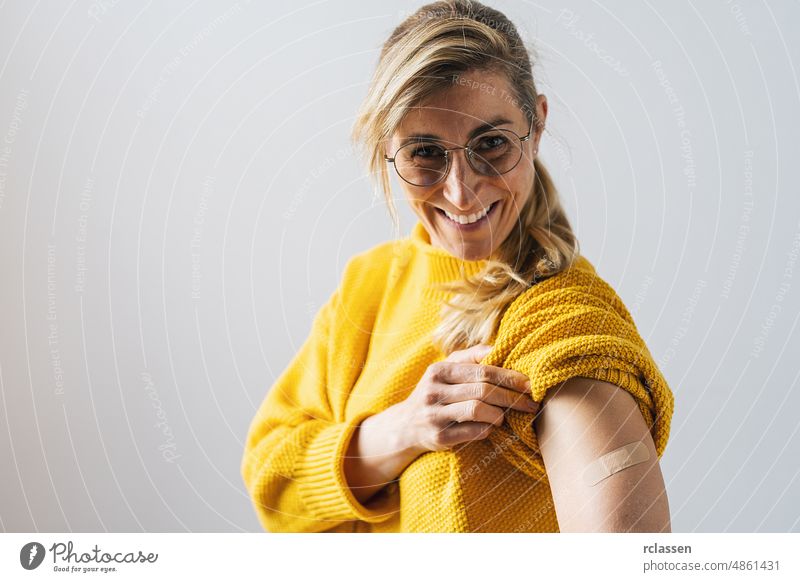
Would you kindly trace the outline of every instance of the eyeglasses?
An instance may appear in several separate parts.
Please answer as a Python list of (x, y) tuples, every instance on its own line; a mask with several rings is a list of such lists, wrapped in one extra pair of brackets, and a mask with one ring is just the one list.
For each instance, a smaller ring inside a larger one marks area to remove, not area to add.
[(522, 143), (530, 139), (535, 118), (532, 118), (528, 134), (522, 137), (507, 129), (495, 129), (484, 132), (471, 139), (465, 146), (447, 149), (433, 141), (421, 139), (401, 146), (391, 158), (384, 155), (385, 161), (394, 163), (397, 174), (406, 182), (413, 185), (427, 187), (438, 183), (445, 179), (449, 171), (451, 163), (450, 152), (464, 149), (467, 160), (471, 168), (481, 175), (495, 176), (507, 173), (517, 166), (522, 157), (523, 151)]

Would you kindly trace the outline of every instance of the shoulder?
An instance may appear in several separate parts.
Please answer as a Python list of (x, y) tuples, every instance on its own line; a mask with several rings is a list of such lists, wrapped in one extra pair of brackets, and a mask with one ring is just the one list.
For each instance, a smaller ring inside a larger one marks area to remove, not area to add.
[(386, 241), (351, 256), (346, 263), (342, 275), (342, 285), (346, 287), (352, 286), (359, 287), (366, 283), (379, 287), (382, 281), (386, 280), (394, 262), (402, 252), (403, 241)]
[(373, 317), (387, 291), (390, 275), (399, 257), (403, 256), (404, 241), (385, 241), (351, 256), (347, 261), (343, 269), (337, 293), (339, 303), (339, 307), (343, 309), (343, 317), (350, 322), (357, 321), (364, 323), (361, 319)]
[(559, 313), (563, 315), (585, 315), (587, 311), (596, 310), (615, 315), (632, 324), (630, 313), (615, 290), (596, 270), (592, 262), (581, 254), (577, 254), (571, 263), (556, 274), (536, 282), (512, 301), (504, 314), (501, 324), (512, 327), (526, 324), (531, 316), (543, 315), (549, 318)]
[[(537, 433), (542, 441), (549, 440), (550, 436), (559, 431), (572, 432), (570, 439), (576, 438), (579, 433), (591, 443), (596, 443), (600, 436), (606, 437), (617, 436), (616, 432), (624, 429), (635, 432), (636, 438), (644, 438), (648, 433), (648, 429), (641, 414), (637, 414), (638, 406), (631, 394), (618, 385), (586, 376), (574, 376), (552, 387), (545, 395), (542, 401), (542, 410), (535, 420)], [(621, 440), (629, 441), (635, 437), (630, 433)]]

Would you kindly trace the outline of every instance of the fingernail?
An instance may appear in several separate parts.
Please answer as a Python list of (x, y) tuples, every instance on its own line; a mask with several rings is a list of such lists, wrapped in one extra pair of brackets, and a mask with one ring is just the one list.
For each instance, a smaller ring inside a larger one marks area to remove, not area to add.
[(538, 409), (539, 408), (539, 404), (535, 401), (531, 400), (527, 400), (527, 407), (531, 410), (533, 411)]

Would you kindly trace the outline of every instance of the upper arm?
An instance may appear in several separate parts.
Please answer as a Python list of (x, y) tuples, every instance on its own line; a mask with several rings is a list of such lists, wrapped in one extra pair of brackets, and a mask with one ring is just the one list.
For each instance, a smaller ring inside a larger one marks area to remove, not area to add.
[[(561, 531), (670, 531), (669, 507), (654, 442), (643, 417), (633, 397), (623, 389), (611, 383), (582, 377), (574, 377), (546, 393), (541, 411), (534, 423), (536, 434), (550, 484)], [(603, 455), (635, 441), (643, 442), (649, 454), (649, 460), (620, 470), (592, 486), (583, 481), (584, 468)]]

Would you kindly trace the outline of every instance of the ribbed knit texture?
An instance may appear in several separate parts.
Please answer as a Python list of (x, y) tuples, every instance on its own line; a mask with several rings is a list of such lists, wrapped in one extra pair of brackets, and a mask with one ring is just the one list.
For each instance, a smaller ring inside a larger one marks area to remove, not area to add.
[[(267, 394), (249, 428), (241, 466), (242, 476), (264, 530), (276, 532), (558, 532), (558, 524), (546, 473), (532, 424), (534, 415), (509, 409), (505, 423), (484, 440), (462, 444), (449, 451), (426, 452), (410, 464), (400, 476), (364, 505), (358, 502), (344, 480), (343, 458), (355, 428), (364, 419), (407, 398), (429, 365), (446, 357), (430, 343), (445, 294), (435, 285), (479, 272), (486, 261), (463, 261), (435, 247), (419, 221), (409, 237), (381, 244), (349, 260), (338, 288), (316, 315), (309, 336)], [(586, 258), (579, 256), (569, 269), (532, 286), (507, 308), (493, 339), (494, 348), (481, 363), (516, 370), (530, 377), (534, 400), (541, 401), (548, 389), (578, 375), (610, 382), (628, 391), (635, 399), (651, 432), (660, 459), (668, 441), (674, 397), (622, 301)]]

